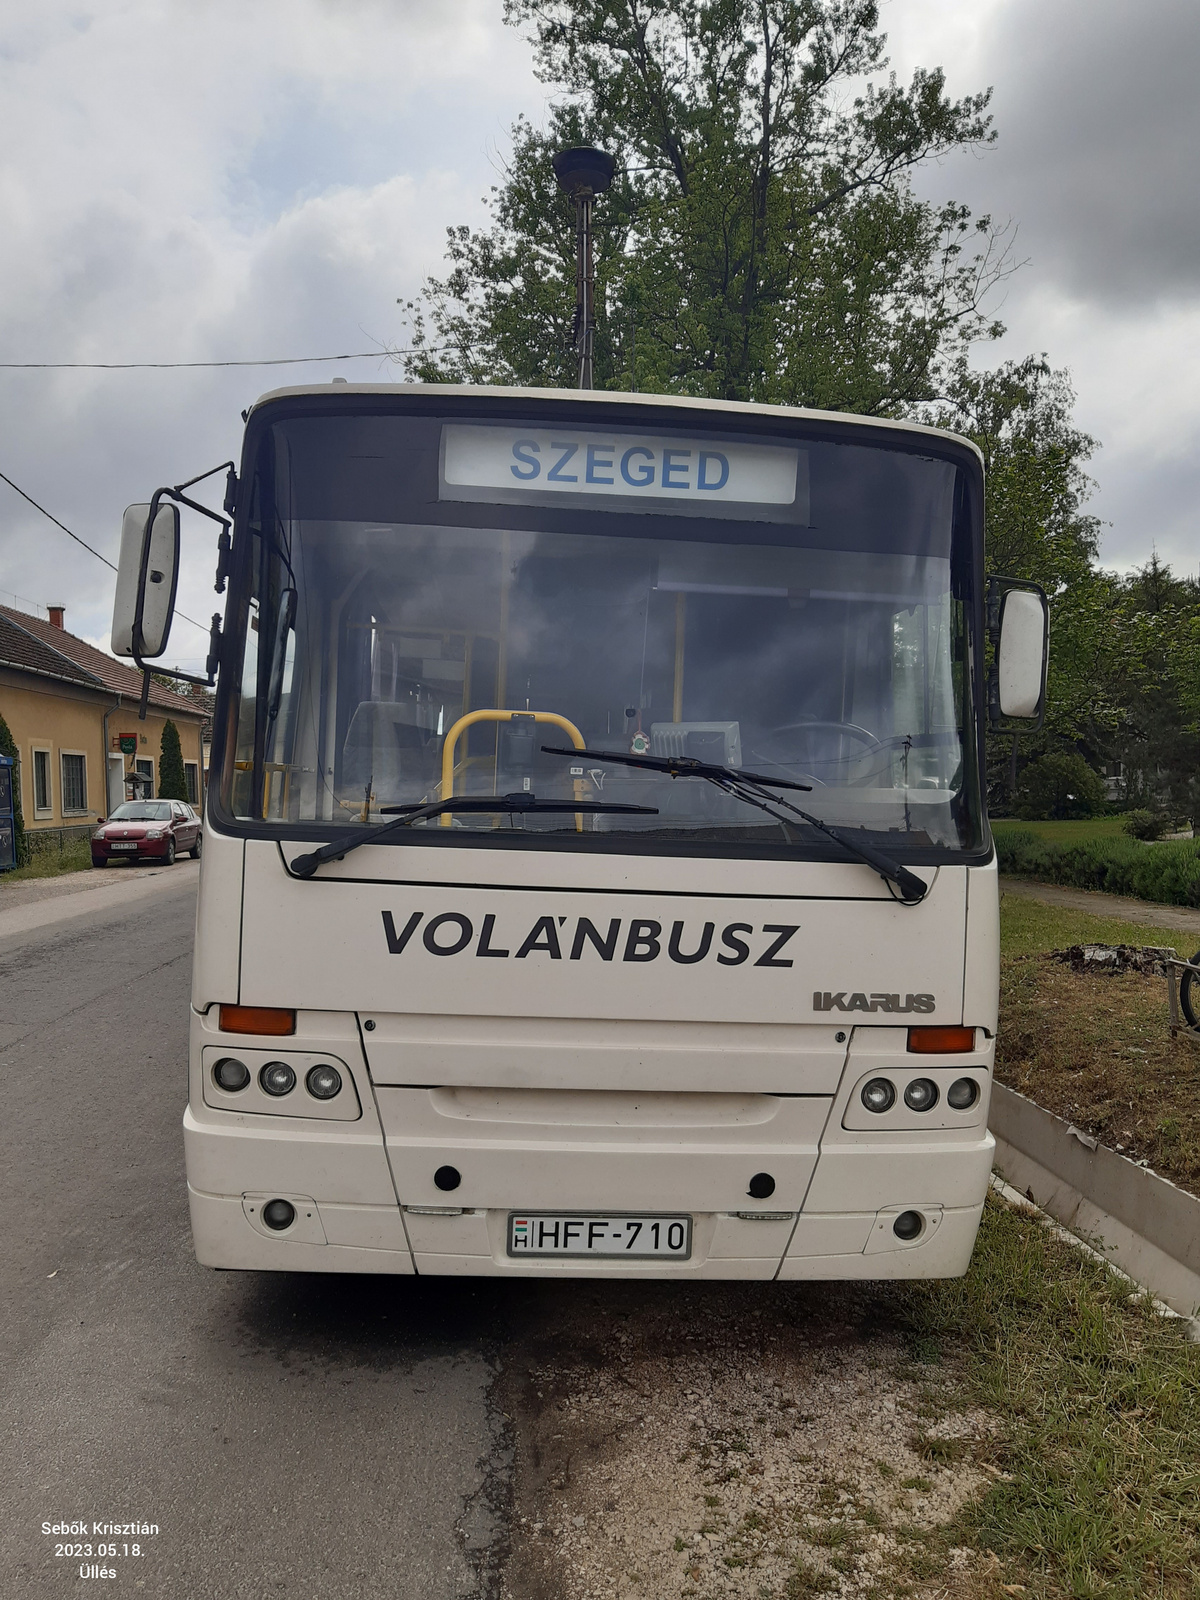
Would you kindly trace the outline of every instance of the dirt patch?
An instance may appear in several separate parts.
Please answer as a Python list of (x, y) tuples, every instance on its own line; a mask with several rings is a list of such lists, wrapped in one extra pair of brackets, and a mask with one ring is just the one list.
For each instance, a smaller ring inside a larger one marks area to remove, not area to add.
[(1165, 979), (1134, 970), (1114, 970), (1112, 965), (1083, 964), (1079, 971), (1048, 954), (1006, 957), (1002, 962), (1001, 1005), (996, 1061), (996, 1078), (1110, 1146), (1195, 1193), (1200, 1193), (1200, 1049), (1187, 1039), (1169, 1037)]
[(734, 1596), (794, 1600), (815, 1594), (876, 1600), (921, 1592), (960, 1597), (998, 1591), (996, 1558), (948, 1540), (941, 1532), (967, 1502), (1003, 1475), (989, 1460), (997, 1427), (985, 1413), (953, 1410), (954, 1369), (922, 1362), (880, 1315), (881, 1302), (867, 1285), (604, 1285), (602, 1294), (583, 1284), (569, 1336), (530, 1349), (527, 1361), (504, 1377), (505, 1406), (519, 1422), (514, 1548), (501, 1591), (506, 1600), (723, 1600)]

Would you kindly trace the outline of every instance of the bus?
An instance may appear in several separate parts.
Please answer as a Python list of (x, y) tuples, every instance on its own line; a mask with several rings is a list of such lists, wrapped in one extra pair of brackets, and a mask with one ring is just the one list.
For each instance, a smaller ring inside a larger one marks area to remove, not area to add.
[[(608, 392), (338, 382), (270, 392), (248, 411), (241, 464), (229, 472), (210, 672), (217, 686), (196, 926), (185, 1152), (193, 1239), (200, 1263), (222, 1269), (513, 1276), (841, 1279), (957, 1276), (967, 1269), (993, 1162), (987, 1118), (997, 1020), (999, 892), (985, 802), (984, 729), (1037, 723), (1045, 696), (1047, 602), (1034, 586), (984, 578), (982, 459), (969, 441), (928, 426), (767, 405)], [(179, 504), (205, 509), (184, 484), (126, 512), (112, 643), (144, 667), (166, 650), (179, 569)]]

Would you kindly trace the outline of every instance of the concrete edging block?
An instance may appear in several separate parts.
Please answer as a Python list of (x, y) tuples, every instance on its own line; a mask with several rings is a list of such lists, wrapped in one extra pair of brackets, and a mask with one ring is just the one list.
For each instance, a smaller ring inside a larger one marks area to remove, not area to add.
[(1192, 1317), (1200, 1306), (1200, 1200), (1163, 1178), (1098, 1143), (1016, 1091), (993, 1083), (989, 1125), (997, 1140), (995, 1168), (1017, 1190), (1031, 1195), (1036, 1204), (1069, 1228), (1103, 1244), (1108, 1257), (1182, 1316)]

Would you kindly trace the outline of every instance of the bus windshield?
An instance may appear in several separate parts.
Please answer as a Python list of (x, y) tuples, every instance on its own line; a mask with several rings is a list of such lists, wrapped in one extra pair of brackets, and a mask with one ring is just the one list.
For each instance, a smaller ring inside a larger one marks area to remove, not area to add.
[[(917, 860), (978, 848), (981, 832), (969, 661), (973, 546), (962, 467), (919, 434), (907, 448), (802, 435), (798, 430), (736, 434), (719, 412), (680, 428), (625, 415), (616, 427), (535, 414), (495, 421), (338, 407), (259, 425), (250, 525), (242, 535), (233, 616), (243, 631), (241, 681), (235, 688), (236, 747), (222, 794), (231, 823), (339, 827), (392, 821), (397, 809), (457, 797), (511, 796), (651, 806), (655, 814), (476, 812), (426, 819), (400, 835), (408, 841), (782, 855), (838, 852), (807, 824), (784, 825), (710, 785), (603, 760), (604, 755), (686, 756), (812, 786), (803, 808)], [(591, 752), (576, 758), (544, 753), (544, 745)]]

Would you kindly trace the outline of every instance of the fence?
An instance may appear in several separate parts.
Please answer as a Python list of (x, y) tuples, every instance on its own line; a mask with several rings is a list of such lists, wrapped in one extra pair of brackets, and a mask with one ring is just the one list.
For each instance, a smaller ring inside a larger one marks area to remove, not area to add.
[(25, 828), (25, 841), (30, 861), (55, 853), (59, 855), (75, 855), (85, 848), (95, 827), (95, 823), (53, 828)]

